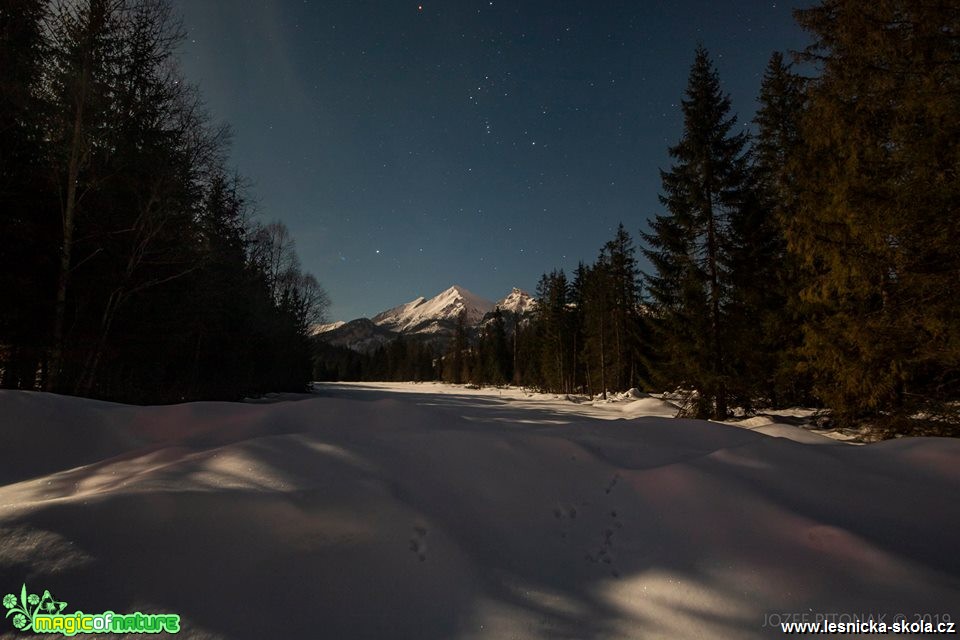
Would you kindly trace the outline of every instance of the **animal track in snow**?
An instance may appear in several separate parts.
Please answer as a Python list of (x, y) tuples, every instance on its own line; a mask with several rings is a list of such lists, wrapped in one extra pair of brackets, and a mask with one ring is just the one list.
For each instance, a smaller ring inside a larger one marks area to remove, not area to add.
[(610, 526), (604, 528), (601, 533), (602, 541), (599, 547), (595, 552), (587, 551), (585, 559), (595, 564), (607, 565), (610, 568), (612, 577), (619, 577), (620, 573), (616, 563), (616, 559), (613, 553), (614, 541), (614, 536), (617, 530), (621, 529), (623, 525), (619, 518), (618, 510), (611, 510), (609, 516), (612, 522)]
[(605, 494), (610, 494), (613, 489), (619, 481), (621, 477), (619, 473), (615, 473), (605, 490)]
[(409, 549), (416, 554), (421, 562), (425, 562), (427, 548), (426, 539), (428, 532), (426, 528), (420, 525), (416, 525), (412, 528), (414, 533), (409, 542)]
[(573, 506), (567, 507), (558, 506), (553, 509), (553, 514), (556, 519), (560, 519), (567, 518), (572, 520), (576, 519), (579, 513), (576, 507)]

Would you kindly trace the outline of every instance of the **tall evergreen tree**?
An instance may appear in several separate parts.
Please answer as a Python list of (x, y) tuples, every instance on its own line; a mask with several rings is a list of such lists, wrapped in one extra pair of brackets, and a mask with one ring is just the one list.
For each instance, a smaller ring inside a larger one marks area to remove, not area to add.
[(106, 143), (110, 133), (107, 112), (110, 98), (113, 93), (111, 71), (119, 62), (119, 14), (123, 0), (90, 0), (86, 2), (56, 4), (48, 22), (50, 57), (45, 84), (53, 107), (48, 129), (57, 187), (60, 192), (62, 230), (59, 240), (59, 264), (55, 296), (51, 353), (45, 386), (49, 390), (67, 389), (60, 381), (64, 366), (63, 356), (70, 290), (75, 269), (74, 242), (81, 200), (103, 175), (102, 164), (116, 146)]
[(792, 71), (778, 51), (771, 56), (762, 82), (759, 100), (760, 105), (755, 120), (757, 136), (754, 148), (760, 206), (768, 213), (758, 227), (764, 234), (758, 246), (764, 249), (754, 262), (764, 262), (773, 268), (753, 268), (748, 272), (759, 273), (754, 289), (764, 292), (759, 305), (767, 311), (762, 318), (763, 332), (763, 352), (773, 355), (760, 363), (763, 369), (773, 368), (774, 376), (762, 390), (776, 403), (801, 404), (810, 405), (813, 401), (808, 375), (801, 375), (798, 364), (798, 350), (802, 342), (802, 325), (804, 310), (799, 293), (802, 282), (800, 263), (787, 249), (786, 232), (797, 212), (797, 183), (790, 164), (801, 144), (800, 124), (806, 107), (805, 79)]
[(506, 334), (506, 327), (502, 311), (498, 306), (494, 311), (492, 318), (485, 328), (485, 340), (487, 347), (484, 359), (486, 371), (485, 375), (486, 381), (498, 385), (504, 384), (511, 380), (513, 375), (510, 348)]
[(730, 99), (721, 91), (719, 78), (705, 50), (701, 46), (697, 51), (683, 102), (684, 130), (680, 142), (669, 150), (675, 162), (670, 171), (661, 171), (664, 193), (660, 198), (668, 213), (656, 216), (649, 233), (642, 234), (648, 246), (644, 252), (656, 271), (646, 277), (647, 286), (656, 306), (657, 326), (663, 351), (660, 379), (693, 386), (700, 394), (698, 416), (726, 417), (730, 371), (727, 321), (730, 281), (727, 259), (730, 215), (744, 206), (750, 187), (745, 133), (733, 131), (737, 118), (730, 114)]
[(802, 81), (788, 69), (781, 54), (777, 51), (771, 57), (762, 81), (756, 118), (757, 134), (752, 150), (753, 168), (751, 189), (746, 191), (742, 205), (730, 213), (729, 267), (732, 285), (730, 311), (730, 363), (737, 373), (732, 382), (738, 404), (749, 408), (758, 398), (765, 403), (797, 402), (803, 400), (792, 354), (800, 342), (799, 306), (796, 301), (798, 272), (795, 261), (787, 254), (784, 225), (795, 212), (795, 186), (786, 162), (798, 144), (798, 125), (803, 109)]
[(443, 381), (461, 385), (465, 379), (465, 371), (467, 367), (468, 347), (468, 340), (466, 326), (466, 314), (465, 310), (458, 315), (454, 335), (450, 341), (443, 363)]
[(787, 229), (790, 249), (806, 269), (803, 298), (809, 306), (803, 351), (809, 368), (816, 377), (816, 391), (842, 422), (883, 421), (906, 428), (915, 412), (956, 417), (954, 401), (960, 394), (960, 254), (960, 179), (960, 74), (960, 8), (953, 2), (826, 0), (795, 14), (799, 22), (816, 40), (803, 57), (822, 71), (808, 90), (809, 107), (802, 122), (802, 146), (790, 166), (798, 177), (798, 212)]
[(193, 326), (187, 329), (183, 349), (193, 355), (189, 374), (185, 376), (190, 382), (188, 392), (191, 397), (208, 397), (229, 398), (237, 392), (250, 396), (256, 392), (256, 365), (249, 356), (246, 346), (251, 335), (255, 335), (254, 305), (249, 304), (259, 288), (247, 265), (246, 234), (244, 215), (245, 202), (240, 192), (238, 180), (229, 178), (221, 171), (216, 171), (211, 177), (203, 205), (198, 212), (202, 266), (189, 283), (196, 296), (192, 313)]
[(590, 293), (589, 289), (591, 276), (589, 268), (581, 260), (574, 271), (570, 286), (571, 320), (571, 347), (573, 355), (572, 387), (574, 391), (592, 393), (587, 352), (587, 310)]
[(624, 390), (639, 385), (642, 376), (640, 355), (642, 339), (639, 306), (641, 291), (639, 273), (632, 239), (621, 222), (614, 238), (604, 245), (603, 253), (607, 265), (608, 287), (611, 293), (610, 306), (613, 333), (614, 373), (613, 385), (618, 390)]
[(601, 395), (605, 400), (614, 383), (615, 344), (613, 327), (614, 319), (612, 312), (614, 296), (609, 258), (605, 251), (601, 253), (596, 262), (589, 268), (578, 272), (578, 281), (583, 283), (581, 296), (584, 340), (582, 356), (584, 362), (588, 390), (591, 395)]
[(787, 164), (800, 143), (800, 121), (804, 107), (804, 79), (791, 71), (781, 52), (774, 52), (769, 60), (761, 82), (759, 105), (754, 121), (757, 127), (757, 134), (753, 149), (759, 175), (758, 179), (762, 184), (766, 195), (774, 202), (776, 207), (787, 208), (795, 197), (796, 188)]
[(38, 369), (45, 356), (52, 305), (51, 293), (55, 279), (55, 264), (46, 248), (55, 241), (59, 231), (56, 213), (56, 198), (51, 196), (48, 181), (49, 149), (43, 132), (50, 104), (43, 98), (40, 80), (46, 59), (47, 48), (42, 32), (47, 6), (46, 0), (0, 0), (0, 150), (0, 299), (4, 300), (0, 308), (0, 387), (33, 388), (36, 384)]
[(539, 281), (537, 289), (538, 303), (535, 320), (540, 341), (540, 369), (542, 377), (541, 384), (548, 390), (556, 392), (572, 392), (572, 350), (570, 344), (570, 311), (568, 306), (569, 286), (565, 273), (561, 270), (555, 270), (548, 274), (544, 274)]

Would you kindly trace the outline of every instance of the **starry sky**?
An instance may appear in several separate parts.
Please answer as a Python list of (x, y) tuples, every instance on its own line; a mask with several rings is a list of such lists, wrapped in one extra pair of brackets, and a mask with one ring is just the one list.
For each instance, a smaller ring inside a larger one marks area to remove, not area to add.
[(183, 73), (200, 88), (214, 122), (227, 122), (235, 131), (230, 164), (249, 180), (261, 220), (281, 220), (293, 233), (304, 269), (315, 274), (332, 298), (330, 320), (367, 316), (422, 295), (430, 297), (455, 283), (495, 301), (517, 286), (532, 292), (541, 273), (592, 261), (621, 220), (633, 236), (661, 209), (659, 169), (669, 167), (668, 149), (682, 134), (680, 104), (697, 43), (708, 48), (743, 126), (749, 128), (763, 70), (773, 50), (801, 50), (810, 40), (794, 23), (790, 12), (799, 3), (703, 0), (174, 0), (188, 34), (180, 50)]

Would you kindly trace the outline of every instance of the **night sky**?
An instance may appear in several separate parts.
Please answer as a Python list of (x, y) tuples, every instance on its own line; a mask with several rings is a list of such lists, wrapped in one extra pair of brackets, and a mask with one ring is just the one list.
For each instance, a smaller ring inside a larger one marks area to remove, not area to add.
[(763, 70), (773, 50), (801, 49), (809, 40), (791, 20), (792, 4), (776, 2), (545, 0), (504, 1), (290, 0), (178, 0), (187, 35), (181, 54), (185, 76), (200, 87), (214, 121), (227, 121), (235, 131), (231, 164), (249, 179), (263, 220), (279, 219), (292, 230), (304, 268), (315, 274), (333, 298), (330, 320), (367, 316), (420, 295), (431, 296), (455, 283), (495, 301), (516, 285), (533, 293), (539, 274), (559, 266), (570, 272), (580, 259), (590, 263), (621, 220), (634, 236), (659, 209), (659, 169), (669, 167), (668, 149), (681, 135), (680, 103), (697, 42), (709, 49), (741, 122), (749, 126)]

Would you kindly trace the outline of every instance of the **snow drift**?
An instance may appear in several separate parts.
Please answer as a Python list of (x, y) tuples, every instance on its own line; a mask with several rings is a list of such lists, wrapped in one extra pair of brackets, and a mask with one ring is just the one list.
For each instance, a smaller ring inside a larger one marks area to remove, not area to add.
[[(960, 513), (954, 502), (960, 488), (960, 442), (942, 439), (906, 439), (858, 447), (835, 443), (813, 446), (728, 425), (650, 416), (607, 420), (553, 407), (487, 394), (418, 392), (415, 384), (401, 394), (362, 385), (329, 385), (303, 400), (260, 404), (197, 403), (162, 407), (132, 407), (44, 394), (0, 392), (0, 426), (4, 435), (0, 475), (0, 593), (19, 589), (22, 581), (69, 601), (69, 611), (169, 611), (183, 615), (181, 637), (198, 639), (237, 638), (749, 638), (782, 637), (781, 630), (763, 626), (773, 612), (960, 614), (960, 557), (955, 552)], [(648, 397), (618, 416), (664, 410)], [(7, 621), (3, 638), (19, 637)]]

